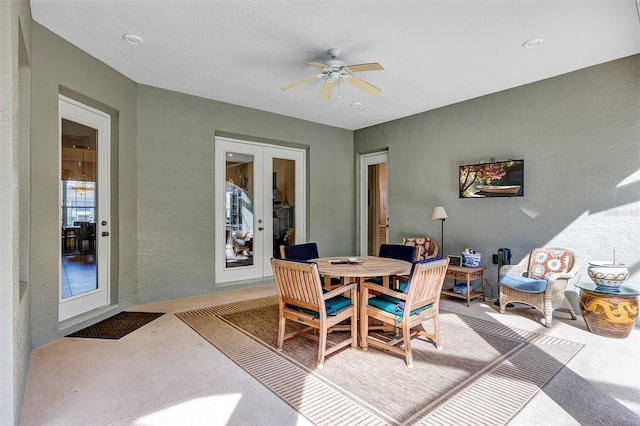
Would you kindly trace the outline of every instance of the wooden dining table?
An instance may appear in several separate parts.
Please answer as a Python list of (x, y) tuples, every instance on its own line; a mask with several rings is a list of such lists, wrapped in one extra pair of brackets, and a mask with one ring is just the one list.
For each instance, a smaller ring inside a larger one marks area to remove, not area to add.
[[(389, 289), (389, 277), (400, 274), (403, 275), (410, 273), (412, 263), (401, 260), (381, 257), (369, 256), (364, 256), (361, 263), (347, 263), (347, 257), (329, 257), (309, 259), (317, 264), (319, 273), (324, 276), (324, 285), (326, 289), (331, 288), (331, 277), (338, 277), (348, 279), (355, 279), (358, 283), (362, 283), (366, 278), (377, 277), (382, 277), (383, 285)], [(331, 262), (341, 261), (345, 263), (333, 263)]]

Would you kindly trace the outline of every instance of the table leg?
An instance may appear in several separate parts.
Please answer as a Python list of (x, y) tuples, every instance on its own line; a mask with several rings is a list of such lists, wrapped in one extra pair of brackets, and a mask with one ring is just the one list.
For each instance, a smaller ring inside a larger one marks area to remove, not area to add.
[(468, 274), (466, 274), (466, 278), (467, 294), (466, 292), (467, 298), (467, 307), (471, 307), (470, 306), (471, 286), (470, 285), (471, 280), (470, 279), (470, 275)]
[(389, 276), (382, 276), (382, 283), (383, 287), (388, 288), (386, 289), (390, 288), (389, 283)]
[(325, 289), (330, 291), (331, 289), (331, 276), (325, 274), (324, 277), (324, 287)]

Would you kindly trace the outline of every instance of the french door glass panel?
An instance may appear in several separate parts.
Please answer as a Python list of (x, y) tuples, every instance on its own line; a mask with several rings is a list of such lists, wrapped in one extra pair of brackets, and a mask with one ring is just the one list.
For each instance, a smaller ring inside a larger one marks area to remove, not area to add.
[(254, 224), (253, 197), (255, 185), (253, 181), (254, 171), (254, 155), (227, 151), (225, 169), (225, 260), (226, 268), (233, 268), (245, 266), (253, 266), (254, 262), (253, 254), (254, 232)]
[(108, 233), (108, 175), (109, 117), (105, 114), (61, 96), (59, 101), (60, 161), (60, 260), (59, 320), (64, 320), (107, 304), (109, 300), (108, 238), (98, 237), (98, 233)]
[(304, 196), (300, 183), (304, 181), (304, 152), (261, 144), (216, 137), (216, 281), (220, 283), (233, 281), (262, 278), (271, 275), (270, 257), (279, 257), (279, 245), (284, 244), (293, 244), (304, 232), (303, 214)]

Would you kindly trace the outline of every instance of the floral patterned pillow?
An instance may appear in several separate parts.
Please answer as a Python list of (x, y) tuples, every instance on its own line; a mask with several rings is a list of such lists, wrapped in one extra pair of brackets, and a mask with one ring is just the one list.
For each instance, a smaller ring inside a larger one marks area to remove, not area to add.
[(430, 239), (428, 238), (403, 238), (403, 245), (416, 247), (417, 255), (417, 260), (423, 260), (429, 255), (429, 251)]
[(548, 279), (549, 276), (555, 273), (567, 272), (569, 269), (569, 262), (571, 255), (571, 251), (564, 249), (553, 250), (551, 249), (535, 249), (532, 253), (530, 258), (529, 273), (529, 278), (540, 279)]

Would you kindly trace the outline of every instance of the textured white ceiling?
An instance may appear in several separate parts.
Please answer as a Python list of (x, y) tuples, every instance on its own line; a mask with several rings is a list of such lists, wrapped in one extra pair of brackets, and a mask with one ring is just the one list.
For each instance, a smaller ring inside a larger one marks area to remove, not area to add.
[[(32, 16), (39, 23), (136, 82), (351, 130), (359, 129), (631, 55), (640, 52), (640, 20), (636, 0), (562, 1), (223, 1), (92, 0), (76, 1), (31, 0)], [(359, 77), (382, 89), (380, 94), (372, 96), (349, 84), (341, 84), (326, 101), (317, 100), (322, 81), (318, 80), (281, 92), (279, 87), (319, 72), (317, 68), (304, 65), (305, 61), (326, 61), (327, 50), (333, 47), (342, 48), (341, 59), (350, 64), (379, 62), (386, 70), (357, 73)], [(122, 39), (122, 34), (137, 34), (145, 40), (135, 47)], [(530, 38), (544, 38), (544, 44), (526, 50), (521, 44)], [(352, 108), (353, 102), (363, 102), (362, 108)]]

